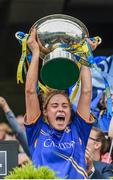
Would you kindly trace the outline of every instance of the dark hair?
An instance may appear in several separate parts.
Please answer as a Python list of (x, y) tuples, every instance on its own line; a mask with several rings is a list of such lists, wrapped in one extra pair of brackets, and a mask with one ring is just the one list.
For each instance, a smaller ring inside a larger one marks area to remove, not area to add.
[(104, 153), (109, 152), (111, 144), (111, 138), (108, 136), (109, 135), (101, 131), (101, 129), (94, 127), (92, 127), (92, 131), (93, 129), (96, 133), (96, 139), (99, 143), (100, 141), (102, 145), (101, 144), (100, 155), (106, 154)]

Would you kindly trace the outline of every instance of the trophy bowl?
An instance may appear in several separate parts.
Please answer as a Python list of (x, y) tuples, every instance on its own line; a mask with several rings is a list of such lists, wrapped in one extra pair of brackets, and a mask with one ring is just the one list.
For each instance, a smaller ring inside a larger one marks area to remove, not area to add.
[(54, 14), (42, 18), (35, 22), (31, 28), (35, 27), (37, 31), (37, 37), (45, 49), (47, 49), (47, 52), (40, 52), (40, 57), (42, 60), (42, 66), (40, 72), (40, 77), (43, 83), (47, 86), (54, 89), (64, 90), (67, 89), (73, 85), (78, 81), (80, 70), (76, 56), (75, 56), (69, 51), (70, 47), (72, 49), (73, 45), (78, 45), (88, 37), (89, 37), (89, 34), (87, 29), (85, 25), (79, 20), (73, 17), (67, 15), (61, 14)]

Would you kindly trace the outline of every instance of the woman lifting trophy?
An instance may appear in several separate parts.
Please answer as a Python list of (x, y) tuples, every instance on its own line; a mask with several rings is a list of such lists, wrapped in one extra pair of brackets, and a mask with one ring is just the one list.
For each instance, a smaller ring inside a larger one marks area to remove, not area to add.
[[(90, 106), (92, 91), (92, 82), (90, 68), (92, 61), (92, 49), (95, 49), (98, 43), (98, 39), (94, 38), (94, 41), (90, 41), (88, 31), (85, 25), (77, 19), (66, 15), (55, 14), (43, 18), (37, 21), (31, 28), (29, 34), (25, 34), (21, 32), (17, 32), (16, 35), (22, 45), (22, 54), (18, 68), (17, 75), (18, 81), (22, 82), (22, 70), (24, 69), (26, 73), (25, 92), (26, 111), (25, 120), (25, 125), (29, 148), (33, 164), (37, 167), (43, 166), (47, 166), (56, 172), (56, 177), (71, 179), (85, 179), (88, 177), (87, 170), (87, 164), (85, 158), (85, 153), (88, 137), (92, 126), (93, 120), (90, 114)], [(81, 92), (76, 110), (77, 111), (72, 113), (71, 103), (66, 90), (80, 80), (81, 80)], [(45, 92), (43, 102), (40, 102), (39, 95), (37, 92), (37, 85)], [(42, 60), (42, 67), (39, 66), (40, 60)], [(28, 69), (24, 66), (28, 63)], [(40, 77), (42, 84), (38, 81)]]

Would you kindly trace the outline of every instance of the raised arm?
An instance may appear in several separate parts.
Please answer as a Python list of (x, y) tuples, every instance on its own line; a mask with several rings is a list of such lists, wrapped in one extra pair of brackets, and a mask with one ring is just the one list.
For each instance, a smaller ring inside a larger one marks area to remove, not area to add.
[(30, 157), (30, 153), (29, 152), (27, 140), (25, 132), (22, 130), (16, 119), (15, 115), (10, 108), (6, 100), (2, 97), (0, 97), (0, 106), (4, 112), (5, 114), (5, 116), (9, 124), (14, 132), (16, 136), (16, 137), (20, 143), (24, 150), (26, 154)]
[(26, 107), (26, 122), (30, 124), (31, 123), (38, 117), (36, 116), (39, 116), (41, 112), (40, 107), (39, 100), (37, 95), (36, 88), (38, 80), (39, 66), (39, 55), (40, 51), (39, 49), (39, 45), (36, 39), (36, 29), (32, 29), (31, 32), (30, 36), (27, 42), (28, 46), (32, 53), (32, 58), (27, 74), (26, 78), (25, 91)]
[(87, 121), (89, 120), (90, 114), (90, 107), (92, 92), (92, 84), (91, 73), (89, 67), (87, 67), (83, 65), (81, 67), (80, 77), (81, 79), (81, 92), (77, 108), (78, 113)]

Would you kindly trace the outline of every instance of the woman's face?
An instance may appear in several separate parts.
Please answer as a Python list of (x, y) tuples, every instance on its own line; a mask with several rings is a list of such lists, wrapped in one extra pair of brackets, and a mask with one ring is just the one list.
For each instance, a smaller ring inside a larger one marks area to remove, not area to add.
[(47, 119), (50, 125), (57, 130), (64, 130), (69, 122), (70, 120), (71, 115), (71, 111), (70, 104), (68, 100), (64, 95), (60, 94), (57, 94), (55, 95), (50, 99), (48, 103), (47, 108), (44, 112), (45, 116)]

